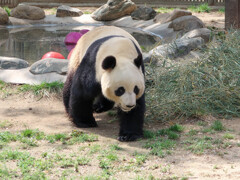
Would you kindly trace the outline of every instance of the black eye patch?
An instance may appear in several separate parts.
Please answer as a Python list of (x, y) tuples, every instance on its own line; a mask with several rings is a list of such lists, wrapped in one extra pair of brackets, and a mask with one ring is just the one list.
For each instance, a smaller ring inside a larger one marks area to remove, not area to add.
[(119, 87), (116, 91), (115, 89), (115, 95), (117, 96), (121, 96), (125, 93), (125, 89), (123, 87)]
[(137, 96), (139, 92), (139, 89), (136, 85), (134, 88), (134, 92)]

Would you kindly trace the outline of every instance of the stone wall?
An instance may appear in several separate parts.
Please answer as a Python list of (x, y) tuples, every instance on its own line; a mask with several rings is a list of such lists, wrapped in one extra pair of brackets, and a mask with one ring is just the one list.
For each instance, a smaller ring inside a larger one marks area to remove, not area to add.
[[(58, 0), (10, 0), (0, 0), (0, 6), (6, 6), (13, 7), (17, 5), (19, 3), (27, 3), (36, 5), (41, 6), (53, 6), (56, 4), (67, 4), (73, 6), (100, 6), (106, 3), (108, 1), (106, 0)], [(225, 0), (187, 0), (189, 1), (183, 0), (131, 0), (138, 5), (142, 5), (161, 6), (170, 6), (168, 7), (175, 6), (183, 6), (196, 5), (204, 3), (207, 3), (212, 6), (224, 6)]]

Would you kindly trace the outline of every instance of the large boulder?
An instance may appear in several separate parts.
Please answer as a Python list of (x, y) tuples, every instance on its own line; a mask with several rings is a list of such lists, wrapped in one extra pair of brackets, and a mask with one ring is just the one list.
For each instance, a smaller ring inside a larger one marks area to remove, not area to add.
[(27, 61), (17, 58), (12, 57), (8, 57), (0, 56), (0, 69), (20, 69), (25, 68), (29, 66)]
[(0, 25), (3, 25), (8, 23), (9, 19), (7, 12), (2, 8), (0, 6)]
[(108, 0), (107, 4), (104, 5), (99, 8), (92, 13), (92, 17), (94, 20), (101, 21), (108, 21), (117, 19), (126, 15), (130, 15), (136, 8), (136, 5), (130, 0)]
[(154, 22), (164, 24), (162, 23), (166, 23), (172, 21), (177, 18), (184, 16), (192, 15), (193, 14), (189, 11), (178, 9), (176, 9), (170, 13), (161, 13), (156, 16), (155, 15)]
[(153, 57), (167, 58), (172, 59), (186, 55), (191, 51), (195, 49), (199, 48), (204, 44), (204, 40), (200, 37), (196, 37), (198, 38), (184, 39), (178, 39), (172, 43), (161, 45), (153, 49), (149, 52)]
[(46, 58), (48, 59), (40, 60), (31, 65), (30, 69), (29, 71), (34, 74), (43, 74), (48, 73), (55, 72), (62, 75), (66, 74), (68, 69), (68, 63), (69, 61), (65, 59), (60, 59), (50, 58)]
[(153, 8), (142, 6), (138, 7), (135, 11), (134, 10), (131, 14), (132, 19), (137, 20), (148, 20), (153, 19), (156, 15), (157, 14), (155, 10)]
[(181, 39), (188, 39), (198, 37), (200, 37), (204, 39), (205, 43), (210, 41), (211, 35), (211, 30), (210, 30), (206, 28), (202, 28), (198, 29), (195, 29), (187, 33), (183, 36), (182, 37)]
[(59, 6), (57, 9), (56, 17), (77, 17), (83, 15), (83, 12), (77, 8), (69, 7), (71, 6), (61, 5), (63, 6)]
[(22, 5), (19, 5), (11, 11), (11, 16), (17, 18), (22, 19), (39, 20), (45, 18), (45, 13), (41, 8), (33, 6), (26, 5), (20, 4)]
[(186, 32), (196, 29), (203, 28), (205, 27), (203, 22), (198, 18), (195, 16), (189, 15), (191, 16), (183, 16), (173, 20), (171, 24), (170, 23), (169, 28), (173, 28), (175, 32), (176, 31), (182, 31)]

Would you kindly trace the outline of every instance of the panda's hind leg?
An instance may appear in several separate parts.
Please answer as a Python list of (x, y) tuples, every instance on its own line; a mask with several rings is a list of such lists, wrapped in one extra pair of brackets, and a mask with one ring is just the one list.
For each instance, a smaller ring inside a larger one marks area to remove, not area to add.
[(93, 111), (97, 113), (101, 113), (109, 110), (113, 108), (114, 104), (115, 103), (107, 99), (101, 94), (96, 98), (96, 99), (93, 104)]

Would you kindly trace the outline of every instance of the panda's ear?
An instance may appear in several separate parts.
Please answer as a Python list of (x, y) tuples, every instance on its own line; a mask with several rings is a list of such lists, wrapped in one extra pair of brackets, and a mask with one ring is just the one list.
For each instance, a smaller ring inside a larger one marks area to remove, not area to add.
[(136, 59), (134, 59), (134, 64), (139, 68), (142, 64), (142, 53), (141, 55), (140, 53)]
[(116, 65), (116, 58), (112, 56), (109, 56), (105, 58), (102, 63), (102, 68), (105, 70), (113, 69)]

